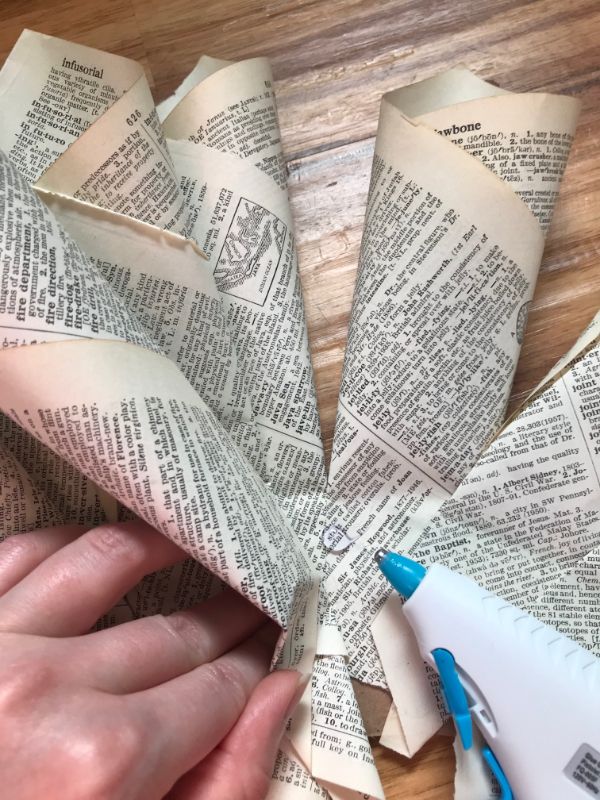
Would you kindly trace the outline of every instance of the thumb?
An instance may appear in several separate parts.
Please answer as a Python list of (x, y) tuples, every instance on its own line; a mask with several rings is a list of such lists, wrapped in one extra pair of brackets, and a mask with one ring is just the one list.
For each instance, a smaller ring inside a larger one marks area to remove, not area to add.
[(257, 686), (236, 724), (218, 747), (193, 769), (180, 779), (168, 795), (168, 800), (222, 800), (233, 797), (239, 800), (263, 800), (267, 793), (279, 744), (288, 719), (306, 688), (306, 679), (297, 671), (276, 671), (264, 678)]

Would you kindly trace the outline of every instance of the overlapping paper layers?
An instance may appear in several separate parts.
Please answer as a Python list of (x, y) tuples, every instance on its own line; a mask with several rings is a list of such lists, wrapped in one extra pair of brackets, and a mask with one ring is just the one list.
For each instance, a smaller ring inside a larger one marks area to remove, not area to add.
[[(192, 557), (182, 565), (144, 580), (100, 623), (107, 624), (188, 605), (229, 584), (282, 625), (278, 664), (313, 672), (313, 680), (290, 726), (276, 766), (270, 798), (383, 796), (351, 678), (375, 688), (358, 692), (370, 733), (376, 729), (373, 693), (390, 688), (394, 699), (382, 740), (410, 755), (436, 730), (442, 720), (431, 684), (387, 588), (372, 565), (373, 549), (384, 545), (432, 560), (464, 552), (478, 578), (479, 548), (502, 548), (533, 560), (549, 581), (535, 602), (542, 610), (593, 573), (592, 537), (583, 533), (586, 507), (582, 502), (571, 563), (551, 556), (557, 536), (574, 537), (573, 528), (536, 530), (537, 549), (520, 540), (502, 544), (505, 529), (468, 521), (468, 531), (459, 532), (461, 502), (475, 469), (511, 503), (513, 480), (489, 476), (503, 470), (497, 449), (515, 429), (520, 448), (534, 445), (533, 412), (516, 421), (475, 465), (502, 422), (550, 218), (574, 131), (578, 103), (568, 98), (504, 93), (461, 68), (383, 97), (331, 464), (325, 468), (271, 73), (264, 58), (234, 63), (203, 57), (175, 94), (156, 109), (142, 67), (125, 59), (25, 30), (0, 73), (0, 150), (0, 328), (3, 346), (0, 356), (0, 532), (5, 536), (42, 525), (76, 521), (91, 524), (137, 515), (179, 543)], [(552, 460), (559, 439), (576, 427), (558, 412), (534, 455)], [(579, 466), (561, 472), (565, 496), (584, 489)], [(489, 489), (466, 507), (487, 520)], [(506, 593), (500, 564), (484, 578)], [(579, 448), (596, 433), (592, 422), (578, 438)], [(591, 594), (577, 595), (584, 617)], [(561, 391), (558, 382), (534, 402)]]

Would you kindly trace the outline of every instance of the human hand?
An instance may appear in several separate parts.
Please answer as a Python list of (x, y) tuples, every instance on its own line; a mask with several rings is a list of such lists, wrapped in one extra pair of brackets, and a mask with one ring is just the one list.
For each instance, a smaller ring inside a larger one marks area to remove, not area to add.
[(170, 541), (141, 522), (102, 526), (82, 534), (75, 526), (46, 529), (11, 537), (0, 544), (0, 782), (5, 800), (201, 800), (263, 800), (284, 725), (302, 689), (300, 675), (292, 670), (267, 674), (279, 628), (232, 590), (186, 611), (143, 618), (91, 634), (89, 628), (146, 574), (184, 559), (185, 554)]

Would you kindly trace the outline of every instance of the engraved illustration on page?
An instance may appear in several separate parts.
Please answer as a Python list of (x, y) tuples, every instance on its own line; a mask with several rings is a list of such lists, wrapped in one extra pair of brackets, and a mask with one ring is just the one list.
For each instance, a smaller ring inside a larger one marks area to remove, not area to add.
[(242, 197), (239, 202), (220, 253), (214, 273), (216, 282), (220, 291), (262, 306), (266, 300), (280, 260), (288, 227), (275, 215), (261, 206)]

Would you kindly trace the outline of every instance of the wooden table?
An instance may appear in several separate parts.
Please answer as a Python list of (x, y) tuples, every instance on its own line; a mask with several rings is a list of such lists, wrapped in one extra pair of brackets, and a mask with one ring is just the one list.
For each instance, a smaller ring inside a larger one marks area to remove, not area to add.
[[(2, 0), (0, 7), (0, 60), (5, 58), (24, 26), (134, 58), (145, 64), (158, 101), (172, 91), (202, 53), (233, 59), (259, 55), (270, 56), (275, 76), (283, 137), (290, 170), (290, 183), (324, 436), (330, 446), (380, 98), (384, 91), (419, 80), (458, 63), (465, 63), (483, 77), (511, 90), (564, 92), (580, 97), (583, 103), (580, 125), (548, 241), (512, 396), (514, 407), (569, 346), (600, 305), (600, 84), (600, 4), (595, 0), (330, 0), (23, 0)], [(447, 739), (438, 736), (411, 763), (379, 748), (377, 756), (389, 800), (448, 800), (452, 797), (453, 757)]]

